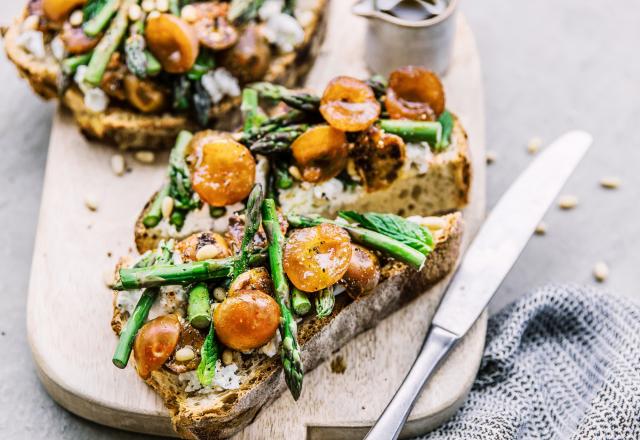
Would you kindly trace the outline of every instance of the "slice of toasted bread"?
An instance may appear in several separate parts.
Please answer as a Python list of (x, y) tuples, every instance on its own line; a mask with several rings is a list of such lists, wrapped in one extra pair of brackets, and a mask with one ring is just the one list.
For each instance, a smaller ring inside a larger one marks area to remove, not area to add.
[[(121, 148), (162, 148), (171, 146), (180, 130), (185, 129), (195, 130), (197, 125), (184, 114), (165, 113), (160, 115), (144, 114), (120, 106), (112, 105), (103, 113), (93, 113), (85, 106), (83, 95), (77, 87), (71, 86), (60, 98), (63, 105), (71, 110), (82, 132), (89, 137), (117, 144)], [(325, 34), (329, 0), (314, 0), (311, 17), (305, 27), (305, 40), (296, 51), (275, 56), (263, 80), (292, 87), (300, 84), (310, 69), (318, 53)], [(21, 27), (28, 14), (26, 7), (21, 16), (17, 17), (4, 35), (6, 54), (17, 67), (20, 74), (28, 80), (33, 90), (45, 99), (52, 99), (58, 97), (58, 80), (60, 69), (49, 47), (45, 59), (37, 59), (18, 44)], [(231, 129), (237, 126), (240, 118), (239, 105), (242, 98), (226, 98), (211, 109), (212, 123), (220, 128)]]
[[(284, 210), (290, 212), (298, 209), (305, 213), (315, 213), (328, 217), (334, 217), (338, 211), (347, 209), (362, 212), (384, 212), (393, 213), (403, 216), (440, 214), (462, 209), (468, 202), (471, 180), (471, 161), (467, 135), (460, 121), (456, 118), (450, 145), (445, 151), (438, 153), (431, 153), (428, 149), (424, 149), (424, 154), (414, 161), (415, 166), (423, 168), (416, 170), (413, 165), (390, 186), (382, 190), (371, 192), (362, 191), (354, 196), (339, 198), (335, 194), (320, 199), (320, 203), (315, 206), (304, 194), (316, 191), (314, 187), (304, 190), (298, 184), (286, 192), (300, 201), (286, 201), (280, 198)], [(147, 228), (142, 221), (155, 195), (154, 193), (136, 220), (134, 231), (136, 247), (140, 253), (157, 247), (159, 241), (171, 238), (183, 238), (198, 230), (212, 229), (216, 230), (218, 224), (225, 228), (227, 223), (211, 219), (205, 206), (201, 212), (190, 213), (184, 227), (178, 232), (163, 219), (157, 227)]]
[[(358, 334), (376, 325), (379, 321), (417, 297), (427, 292), (430, 287), (442, 279), (453, 270), (459, 256), (463, 226), (461, 215), (456, 213), (445, 216), (439, 221), (441, 228), (434, 232), (436, 245), (422, 270), (416, 271), (402, 263), (391, 261), (382, 267), (380, 283), (371, 294), (353, 301), (345, 295), (338, 295), (332, 314), (326, 318), (306, 317), (298, 324), (298, 333), (304, 366), (307, 371), (316, 367), (332, 353)], [(270, 357), (255, 353), (243, 356), (240, 388), (202, 394), (195, 392), (188, 393), (176, 374), (165, 368), (153, 373), (147, 382), (162, 398), (170, 412), (174, 427), (181, 437), (193, 439), (208, 439), (229, 437), (250, 423), (261, 408), (275, 400), (286, 389), (279, 356)], [(114, 305), (112, 327), (118, 333), (127, 315)], [(304, 390), (301, 399), (305, 399)]]

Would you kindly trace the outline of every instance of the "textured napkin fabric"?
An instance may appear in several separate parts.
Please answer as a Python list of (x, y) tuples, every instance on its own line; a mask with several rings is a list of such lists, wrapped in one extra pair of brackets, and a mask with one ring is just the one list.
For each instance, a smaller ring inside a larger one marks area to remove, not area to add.
[(422, 439), (429, 440), (565, 439), (623, 440), (640, 439), (640, 305), (620, 297), (608, 295), (587, 287), (571, 286), (549, 286), (538, 290), (512, 305), (490, 319), (486, 346), (478, 376), (464, 405), (448, 423)]

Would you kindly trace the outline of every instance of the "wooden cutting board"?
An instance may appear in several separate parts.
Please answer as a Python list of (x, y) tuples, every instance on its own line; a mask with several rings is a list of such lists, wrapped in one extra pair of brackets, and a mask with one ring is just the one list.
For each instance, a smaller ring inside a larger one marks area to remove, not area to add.
[[(104, 283), (105, 274), (112, 270), (118, 257), (132, 251), (134, 220), (149, 196), (163, 179), (167, 153), (158, 154), (153, 165), (140, 164), (127, 155), (127, 162), (131, 170), (121, 177), (116, 177), (109, 167), (114, 148), (85, 141), (66, 112), (60, 110), (55, 116), (51, 138), (30, 282), (27, 317), (29, 340), (40, 378), (51, 396), (61, 405), (77, 415), (99, 423), (127, 430), (162, 435), (174, 435), (161, 400), (138, 378), (132, 367), (122, 371), (112, 366), (111, 357), (117, 340), (110, 328), (112, 294)], [(447, 284), (446, 279), (427, 294), (382, 322), (376, 328), (357, 337), (316, 369), (306, 374), (303, 398), (296, 404), (287, 393), (259, 413), (253, 424), (237, 435), (236, 439), (283, 438), (333, 439), (360, 438), (387, 403), (412, 363), (436, 307)], [(465, 212), (467, 244), (483, 220), (485, 203), (484, 126), (483, 98), (480, 65), (473, 36), (463, 18), (459, 17), (452, 67), (444, 79), (448, 107), (458, 113), (469, 134), (474, 164), (472, 203)], [(426, 432), (449, 418), (462, 402), (476, 374), (484, 344), (486, 320), (485, 314), (430, 381), (412, 413), (404, 435), (416, 435)], [(362, 77), (367, 75), (361, 56), (365, 22), (349, 13), (350, 1), (333, 1), (326, 45), (310, 76), (308, 85), (319, 90), (335, 75), (346, 74)], [(94, 198), (99, 205), (95, 213), (84, 206), (86, 198)], [(341, 373), (333, 372), (339, 363), (347, 369)]]

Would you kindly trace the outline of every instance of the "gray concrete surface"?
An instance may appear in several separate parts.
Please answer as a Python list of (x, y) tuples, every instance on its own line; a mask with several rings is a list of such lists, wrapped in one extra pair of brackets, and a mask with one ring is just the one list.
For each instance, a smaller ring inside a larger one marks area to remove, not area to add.
[[(637, 54), (637, 43), (640, 39), (640, 4), (632, 0), (619, 0), (608, 10), (597, 0), (536, 1), (512, 0), (464, 1), (463, 8), (475, 32), (482, 57), (487, 110), (488, 148), (497, 152), (498, 160), (488, 168), (489, 205), (494, 205), (500, 195), (531, 160), (525, 149), (528, 139), (536, 135), (548, 142), (572, 127), (590, 130), (597, 141), (564, 190), (578, 196), (581, 204), (574, 211), (562, 212), (554, 206), (547, 215), (548, 235), (533, 238), (498, 293), (492, 307), (493, 312), (538, 285), (550, 282), (592, 282), (592, 265), (602, 259), (610, 265), (612, 275), (602, 287), (626, 295), (640, 297), (637, 286), (639, 265), (640, 227), (638, 203), (640, 199), (640, 132), (634, 131), (640, 120), (640, 59)], [(0, 56), (0, 144), (4, 158), (0, 162), (0, 296), (0, 354), (0, 437), (8, 439), (109, 439), (144, 438), (91, 424), (68, 413), (51, 401), (37, 380), (25, 335), (25, 301), (53, 106), (35, 97), (4, 57)], [(24, 2), (17, 0), (0, 2), (0, 23), (7, 23)], [(598, 186), (598, 180), (605, 175), (619, 176), (624, 183), (618, 191), (605, 191)]]

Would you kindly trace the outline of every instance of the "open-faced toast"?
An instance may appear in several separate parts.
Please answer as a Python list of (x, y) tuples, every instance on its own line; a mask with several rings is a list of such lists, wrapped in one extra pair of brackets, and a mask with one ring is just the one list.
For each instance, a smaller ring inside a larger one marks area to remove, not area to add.
[[(171, 146), (179, 130), (188, 129), (193, 130), (198, 128), (198, 124), (193, 116), (183, 111), (167, 111), (144, 113), (123, 102), (112, 99), (105, 111), (96, 111), (87, 107), (83, 92), (75, 83), (61, 91), (61, 65), (51, 48), (52, 35), (45, 35), (43, 39), (45, 44), (38, 56), (27, 50), (29, 39), (23, 37), (23, 32), (34, 32), (33, 12), (41, 8), (42, 0), (31, 0), (21, 15), (15, 19), (4, 35), (5, 49), (8, 56), (17, 67), (20, 74), (28, 80), (33, 90), (45, 99), (59, 98), (62, 104), (71, 110), (82, 132), (90, 137), (114, 143), (123, 148), (157, 148)], [(311, 67), (321, 45), (326, 27), (326, 18), (329, 0), (310, 0), (304, 2), (304, 38), (293, 50), (274, 54), (262, 79), (291, 86), (300, 84)], [(219, 127), (228, 129), (236, 127), (240, 117), (239, 107), (240, 96), (226, 96), (219, 102), (211, 105), (209, 113), (210, 122)]]
[[(459, 256), (463, 224), (459, 213), (438, 217), (412, 219), (428, 228), (433, 236), (433, 247), (420, 271), (399, 261), (381, 256), (379, 284), (366, 295), (352, 299), (350, 294), (337, 294), (332, 312), (327, 317), (317, 317), (312, 313), (300, 319), (297, 324), (298, 340), (305, 371), (311, 369), (359, 333), (373, 326), (382, 319), (419, 295), (428, 294), (428, 288), (452, 271)], [(260, 409), (274, 400), (284, 391), (286, 386), (280, 359), (274, 355), (278, 350), (274, 347), (264, 348), (248, 353), (234, 352), (231, 364), (237, 368), (231, 378), (222, 376), (221, 381), (240, 381), (228, 389), (224, 387), (202, 388), (195, 372), (176, 373), (166, 366), (152, 372), (145, 381), (160, 395), (171, 413), (173, 425), (180, 436), (185, 438), (208, 439), (229, 437), (250, 423)], [(186, 318), (184, 293), (170, 289), (161, 292), (149, 318), (171, 312)], [(115, 292), (112, 327), (119, 334), (131, 311), (129, 292)], [(132, 263), (123, 261), (124, 267)], [(225, 376), (223, 371), (216, 373)]]
[[(290, 92), (261, 85), (258, 90), (271, 96), (276, 94), (289, 104), (306, 110), (294, 109), (262, 122), (265, 132), (278, 124), (269, 122), (290, 118), (295, 121), (283, 127), (281, 132), (269, 132), (261, 138), (246, 133), (224, 133), (207, 131), (196, 134), (184, 150), (197, 150), (224, 143), (227, 149), (233, 148), (244, 152), (247, 159), (244, 169), (255, 168), (255, 175), (238, 172), (227, 182), (217, 182), (218, 187), (237, 188), (241, 182), (246, 189), (254, 180), (272, 189), (275, 198), (284, 211), (334, 216), (339, 210), (382, 211), (403, 216), (440, 214), (462, 209), (468, 202), (471, 179), (471, 164), (467, 135), (459, 119), (452, 113), (442, 110), (437, 121), (433, 116), (423, 115), (426, 120), (392, 119), (381, 117), (359, 131), (343, 132), (325, 124), (327, 116), (320, 116), (321, 98), (301, 92)], [(244, 207), (244, 197), (222, 198), (217, 194), (210, 205), (203, 196), (186, 208), (176, 222), (168, 213), (163, 217), (160, 211), (162, 199), (172, 197), (168, 188), (176, 188), (175, 176), (178, 171), (183, 180), (200, 170), (198, 165), (171, 164), (169, 168), (167, 181), (159, 192), (152, 196), (137, 219), (135, 227), (135, 243), (140, 252), (155, 248), (160, 240), (183, 237), (200, 230), (225, 228), (229, 216)], [(419, 72), (428, 77), (428, 88), (435, 82), (439, 95), (444, 94), (438, 80), (432, 73), (418, 67), (407, 67), (397, 71)], [(389, 89), (383, 80), (376, 79), (376, 95), (382, 108), (386, 105)], [(349, 77), (337, 77), (327, 88), (335, 87), (336, 81), (344, 81), (370, 91), (365, 83)], [(223, 173), (227, 166), (220, 162), (208, 167)], [(188, 206), (192, 201), (178, 194), (179, 206)], [(414, 134), (424, 128), (427, 136), (417, 139)], [(207, 191), (193, 188), (200, 195)], [(180, 142), (176, 142), (175, 153), (179, 150)], [(171, 206), (178, 206), (169, 199)]]

